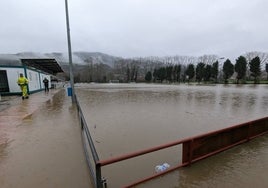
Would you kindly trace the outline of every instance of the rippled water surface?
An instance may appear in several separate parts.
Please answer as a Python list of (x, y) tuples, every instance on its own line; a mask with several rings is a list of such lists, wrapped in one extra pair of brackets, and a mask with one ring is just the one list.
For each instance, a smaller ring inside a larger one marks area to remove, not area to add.
[[(268, 85), (245, 85), (241, 86), (233, 85), (202, 86), (198, 85), (162, 85), (140, 84), (81, 84), (77, 86), (76, 92), (101, 159), (106, 159), (130, 152), (155, 146), (188, 137), (231, 126), (237, 124), (267, 116), (268, 108)], [(141, 187), (252, 187), (268, 187), (268, 180), (266, 176), (268, 172), (268, 137), (266, 135), (252, 141), (192, 165), (169, 174), (140, 186)], [(108, 166), (103, 168), (103, 174), (107, 179), (109, 187), (118, 187), (155, 173), (153, 168), (159, 164), (167, 162), (173, 166), (181, 162), (181, 146), (171, 148)]]

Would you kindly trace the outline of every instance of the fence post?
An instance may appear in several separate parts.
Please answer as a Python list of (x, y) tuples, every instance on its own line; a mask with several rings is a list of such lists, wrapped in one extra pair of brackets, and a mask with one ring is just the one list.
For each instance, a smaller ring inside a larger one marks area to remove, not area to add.
[(183, 150), (182, 154), (183, 156), (182, 163), (187, 163), (187, 165), (191, 165), (192, 158), (193, 154), (193, 142), (194, 140), (192, 139), (184, 142), (183, 143)]
[(251, 127), (252, 123), (249, 123), (248, 126), (247, 138), (247, 142), (250, 141), (251, 135)]
[(193, 156), (193, 145), (194, 141), (192, 138), (189, 145), (189, 153), (190, 151), (189, 156), (189, 165), (191, 165)]
[(103, 188), (102, 180), (101, 169), (101, 165), (98, 161), (96, 164), (96, 182), (97, 188)]

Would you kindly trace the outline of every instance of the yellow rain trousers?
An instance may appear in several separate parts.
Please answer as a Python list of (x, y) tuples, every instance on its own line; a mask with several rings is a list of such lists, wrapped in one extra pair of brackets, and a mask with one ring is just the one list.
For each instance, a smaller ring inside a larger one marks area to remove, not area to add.
[(28, 95), (27, 87), (28, 83), (28, 82), (27, 78), (23, 77), (19, 77), (17, 82), (21, 89), (22, 93), (22, 97), (27, 97)]

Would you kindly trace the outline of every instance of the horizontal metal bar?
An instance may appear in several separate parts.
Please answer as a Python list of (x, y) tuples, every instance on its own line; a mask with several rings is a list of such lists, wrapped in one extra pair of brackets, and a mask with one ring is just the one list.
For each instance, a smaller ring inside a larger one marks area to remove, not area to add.
[(96, 149), (94, 145), (94, 143), (91, 136), (86, 122), (84, 116), (82, 112), (82, 110), (78, 101), (77, 99), (76, 102), (78, 110), (80, 113), (79, 112), (80, 117), (79, 117), (81, 120), (83, 124), (83, 127), (86, 133), (87, 139), (92, 153), (95, 164), (97, 164), (97, 161), (99, 161), (99, 159)]
[[(176, 166), (165, 171), (161, 173), (156, 174), (145, 178), (137, 181), (125, 186), (122, 187), (127, 188), (128, 188), (139, 185), (140, 184), (144, 183), (148, 181), (161, 176), (178, 169), (182, 167), (186, 166), (190, 164), (190, 162), (188, 162)], [(203, 156), (192, 160), (191, 163), (197, 162), (198, 161), (209, 157), (224, 151), (241, 144), (247, 142), (248, 140), (246, 139), (244, 139), (238, 142), (228, 146), (220, 149), (216, 151), (210, 153), (206, 155), (203, 155)], [(260, 136), (264, 134), (268, 132), (266, 132), (262, 134), (257, 135)], [(254, 138), (256, 137), (258, 136), (254, 136)]]
[(202, 134), (192, 137), (188, 138), (189, 140), (194, 139), (205, 137), (207, 136), (216, 134), (232, 130), (232, 129), (239, 128), (245, 126), (249, 124), (252, 124), (254, 127), (253, 123), (254, 124), (260, 121), (266, 121), (264, 120), (268, 121), (268, 117), (263, 117), (265, 118), (259, 118), (261, 119), (254, 120), (247, 122), (235, 125), (225, 128), (214, 131), (209, 132), (204, 134)]
[(250, 137), (250, 139), (254, 139), (255, 138), (263, 135), (268, 133), (268, 131), (263, 132), (261, 133)]
[(220, 149), (217, 150), (209, 153), (200, 157), (193, 159), (192, 159), (191, 163), (193, 163), (203, 159), (207, 158), (211, 156), (219, 153), (229, 149), (235, 146), (239, 145), (248, 141), (247, 139), (244, 139), (231, 145), (229, 145)]
[(180, 140), (173, 142), (167, 144), (161, 145), (147, 149), (123, 155), (117, 157), (111, 158), (107, 160), (102, 160), (98, 162), (101, 166), (103, 166), (118, 162), (132, 158), (143, 155), (149, 153), (153, 152), (170, 147), (180, 144), (181, 144), (188, 141), (188, 139), (186, 140)]
[(179, 165), (178, 165), (163, 172), (159, 173), (156, 174), (145, 178), (132, 183), (128, 185), (122, 186), (125, 188), (129, 188), (135, 186), (136, 186), (143, 183), (153, 179), (164, 175), (171, 172), (176, 170), (180, 168), (188, 165), (188, 163), (184, 163)]
[(82, 141), (84, 149), (85, 154), (88, 167), (89, 168), (91, 177), (94, 183), (95, 187), (97, 187), (96, 182), (96, 175), (94, 171), (95, 164), (94, 163), (94, 168), (90, 161), (89, 155), (87, 149), (86, 150), (86, 145), (84, 137), (83, 133), (84, 135), (83, 131), (81, 131)]
[(108, 165), (114, 163), (128, 159), (132, 158), (149, 153), (163, 149), (180, 144), (184, 143), (185, 142), (189, 142), (196, 139), (213, 135), (229, 131), (233, 129), (245, 126), (249, 124), (255, 123), (259, 121), (268, 120), (268, 117), (267, 117), (259, 119), (236, 125), (226, 128), (215, 131), (212, 131), (208, 133), (199, 135), (185, 139), (180, 140), (166, 144), (161, 145), (147, 149), (123, 155), (105, 160), (98, 161), (98, 163), (102, 166)]
[(93, 157), (95, 163), (96, 165), (98, 160), (99, 162), (99, 158), (96, 150), (92, 139), (90, 133), (88, 129), (87, 124), (85, 124), (84, 127), (84, 129), (86, 133), (89, 144)]

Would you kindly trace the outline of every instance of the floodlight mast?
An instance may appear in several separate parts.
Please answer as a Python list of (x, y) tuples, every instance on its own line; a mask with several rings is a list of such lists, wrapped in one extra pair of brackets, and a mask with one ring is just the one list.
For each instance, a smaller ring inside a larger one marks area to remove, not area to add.
[(70, 82), (72, 91), (71, 98), (72, 96), (72, 101), (73, 103), (77, 102), (75, 101), (75, 97), (74, 80), (73, 71), (72, 54), (71, 44), (70, 33), (69, 17), (68, 8), (68, 0), (65, 0), (65, 4), (66, 18), (67, 35), (68, 45), (69, 64), (69, 68)]

